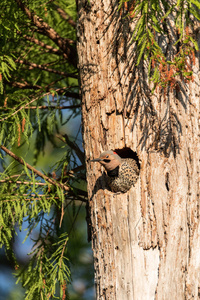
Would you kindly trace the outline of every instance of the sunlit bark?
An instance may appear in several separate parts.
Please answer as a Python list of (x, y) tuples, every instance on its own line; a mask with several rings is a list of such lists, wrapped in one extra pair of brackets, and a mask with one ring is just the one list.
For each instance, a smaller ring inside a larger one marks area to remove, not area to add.
[[(87, 164), (87, 174), (89, 201), (91, 215), (92, 245), (94, 256), (95, 275), (97, 299), (131, 299), (198, 299), (198, 291), (200, 283), (200, 250), (199, 193), (199, 167), (200, 153), (199, 126), (199, 53), (193, 63), (193, 80), (188, 83), (178, 77), (175, 87), (164, 90), (158, 88), (152, 95), (152, 83), (149, 82), (145, 62), (136, 67), (135, 44), (131, 42), (131, 24), (129, 18), (124, 18), (127, 11), (118, 11), (118, 1), (103, 0), (101, 1), (78, 1), (78, 50), (82, 97), (83, 133)], [(125, 194), (114, 194), (107, 188), (105, 176), (100, 166), (89, 161), (105, 150), (126, 148), (126, 146), (138, 154), (141, 166), (139, 179), (135, 187)], [(172, 26), (169, 35), (167, 51), (172, 55), (176, 50), (173, 45), (177, 37), (176, 31)]]

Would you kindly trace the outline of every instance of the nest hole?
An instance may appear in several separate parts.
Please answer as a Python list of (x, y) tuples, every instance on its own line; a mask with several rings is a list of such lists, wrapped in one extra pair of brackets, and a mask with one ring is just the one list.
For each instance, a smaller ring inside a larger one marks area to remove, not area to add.
[(135, 160), (137, 164), (139, 169), (140, 169), (140, 165), (139, 158), (136, 152), (127, 147), (125, 147), (121, 149), (115, 149), (114, 151), (122, 158), (131, 158)]

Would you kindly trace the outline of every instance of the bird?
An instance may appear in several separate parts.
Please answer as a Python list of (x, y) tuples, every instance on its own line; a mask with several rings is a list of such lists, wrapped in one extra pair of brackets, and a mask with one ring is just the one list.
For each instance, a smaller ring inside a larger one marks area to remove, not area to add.
[(102, 153), (99, 158), (94, 158), (96, 159), (91, 160), (91, 162), (98, 162), (102, 165), (103, 165), (107, 173), (107, 174), (106, 178), (109, 186), (112, 192), (116, 193), (120, 192), (124, 193), (128, 191), (132, 186), (134, 186), (139, 176), (139, 168), (138, 164), (136, 160), (132, 158), (122, 158), (115, 152), (110, 150)]

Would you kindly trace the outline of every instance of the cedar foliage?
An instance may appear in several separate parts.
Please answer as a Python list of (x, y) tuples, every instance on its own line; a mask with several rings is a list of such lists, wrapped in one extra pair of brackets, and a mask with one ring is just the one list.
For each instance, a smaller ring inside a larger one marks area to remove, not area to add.
[[(119, 10), (125, 9), (128, 19), (136, 24), (132, 33), (132, 40), (137, 43), (136, 49), (137, 53), (137, 66), (141, 62), (148, 61), (148, 73), (149, 77), (154, 84), (153, 93), (156, 87), (162, 89), (166, 92), (167, 86), (172, 89), (177, 88), (178, 84), (176, 77), (180, 77), (183, 81), (187, 82), (193, 79), (191, 65), (195, 63), (195, 53), (199, 50), (198, 43), (194, 38), (194, 32), (199, 29), (196, 26), (196, 21), (200, 21), (200, 5), (199, 1), (193, 0), (182, 0), (174, 1), (173, 5), (167, 1), (163, 0), (156, 0), (132, 1), (120, 0)], [(174, 40), (174, 47), (169, 52), (168, 45), (168, 41), (172, 41)], [(171, 31), (173, 27), (173, 31), (174, 37)]]
[[(67, 286), (71, 279), (67, 252), (68, 234), (63, 232), (62, 223), (64, 212), (69, 205), (73, 205), (74, 217), (77, 213), (74, 203), (78, 201), (85, 202), (88, 197), (84, 189), (77, 188), (77, 182), (85, 180), (84, 167), (84, 154), (75, 141), (71, 141), (67, 135), (62, 136), (59, 131), (59, 127), (80, 113), (80, 99), (78, 91), (78, 81), (76, 43), (76, 6), (74, 1), (66, 0), (49, 1), (39, 0), (2, 0), (0, 4), (1, 17), (0, 26), (0, 42), (1, 46), (0, 59), (0, 139), (2, 172), (0, 179), (0, 244), (5, 247), (8, 257), (15, 264), (16, 275), (26, 289), (26, 299), (47, 299), (54, 298), (65, 299), (67, 295)], [(197, 42), (192, 37), (193, 25), (192, 20), (200, 20), (199, 2), (195, 0), (179, 0), (170, 8), (165, 0), (124, 1), (119, 0), (119, 14), (123, 9), (130, 22), (135, 22), (135, 28), (132, 34), (134, 40), (137, 44), (137, 54), (136, 65), (140, 64), (146, 60), (149, 68), (149, 77), (154, 83), (154, 90), (157, 86), (164, 89), (176, 87), (176, 75), (181, 76), (183, 80), (192, 80), (192, 74), (188, 60), (191, 64), (194, 59), (194, 52), (198, 50)], [(62, 159), (49, 168), (49, 173), (41, 172), (25, 161), (25, 157), (21, 157), (14, 152), (20, 152), (21, 146), (27, 144), (34, 155), (35, 164), (40, 153), (44, 151), (46, 143), (50, 141), (55, 148), (57, 144), (56, 136), (66, 144), (66, 152)], [(36, 226), (40, 226), (40, 234), (36, 240), (27, 267), (20, 269), (13, 248), (13, 241), (17, 228), (21, 229), (24, 221), (28, 222), (27, 238)], [(167, 27), (173, 14), (179, 40), (174, 46), (177, 50), (175, 56), (165, 57), (165, 47), (158, 46), (158, 41), (161, 37), (167, 42), (168, 37)], [(66, 109), (70, 110), (69, 118), (65, 119), (64, 113)], [(86, 1), (88, 6), (92, 5), (91, 1)]]
[[(80, 204), (86, 201), (86, 192), (81, 188), (80, 181), (85, 180), (84, 169), (84, 154), (75, 141), (60, 133), (60, 127), (80, 113), (80, 102), (78, 90), (77, 60), (76, 47), (76, 6), (74, 1), (45, 1), (41, 0), (23, 1), (19, 0), (7, 1), (2, 0), (0, 6), (1, 15), (0, 34), (1, 38), (0, 69), (0, 140), (2, 173), (0, 179), (0, 245), (4, 246), (8, 257), (15, 266), (17, 278), (26, 290), (26, 299), (47, 299), (54, 298), (65, 299), (67, 295), (67, 286), (71, 279), (67, 250), (69, 237), (63, 225), (63, 215), (68, 206), (72, 206), (72, 220), (75, 220)], [(20, 269), (13, 248), (13, 243), (17, 230), (21, 230), (24, 222), (28, 225), (26, 239), (36, 227), (40, 228), (37, 239), (33, 240), (34, 244), (28, 265)], [(61, 159), (53, 166), (49, 162), (49, 173), (42, 172), (26, 162), (26, 154), (23, 146), (27, 144), (28, 152), (34, 152), (34, 164), (49, 141), (55, 147), (65, 147), (66, 151)], [(65, 114), (66, 110), (71, 110), (66, 119)], [(62, 146), (57, 142), (62, 139)]]

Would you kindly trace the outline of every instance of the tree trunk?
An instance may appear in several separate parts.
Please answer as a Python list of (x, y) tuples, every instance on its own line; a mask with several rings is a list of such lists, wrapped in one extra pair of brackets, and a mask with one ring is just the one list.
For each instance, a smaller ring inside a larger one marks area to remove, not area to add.
[[(198, 299), (200, 284), (200, 233), (199, 210), (199, 172), (200, 150), (199, 127), (199, 84), (199, 55), (193, 66), (193, 81), (186, 83), (178, 78), (176, 88), (165, 91), (159, 90), (151, 94), (151, 85), (148, 80), (145, 62), (136, 66), (135, 44), (131, 42), (131, 26), (128, 18), (124, 18), (128, 11), (117, 11), (118, 0), (89, 1), (78, 0), (78, 50), (82, 100), (83, 135), (87, 162), (87, 172), (88, 190), (92, 229), (92, 245), (94, 257), (95, 277), (97, 299), (139, 299)], [(135, 186), (125, 194), (111, 192), (107, 186), (103, 168), (98, 163), (90, 162), (94, 157), (98, 157), (102, 151), (128, 148), (137, 153), (140, 161), (140, 177)], [(173, 44), (177, 37), (176, 30), (171, 27), (171, 39), (166, 41), (171, 52), (175, 51)]]

